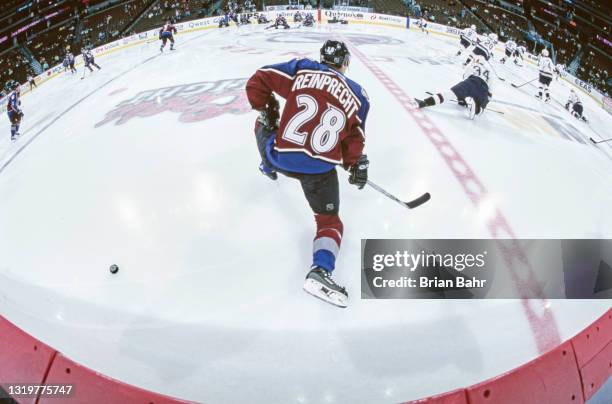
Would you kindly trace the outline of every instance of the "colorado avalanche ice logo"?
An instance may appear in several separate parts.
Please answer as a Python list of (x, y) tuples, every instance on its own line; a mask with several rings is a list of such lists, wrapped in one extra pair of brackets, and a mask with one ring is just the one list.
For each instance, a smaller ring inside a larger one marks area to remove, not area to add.
[(194, 83), (143, 91), (139, 93), (130, 99), (123, 101), (112, 110), (108, 112), (103, 120), (95, 124), (95, 127), (99, 127), (115, 120), (115, 125), (121, 125), (136, 117), (144, 118), (159, 114), (166, 111), (174, 112), (179, 114), (179, 122), (187, 123), (201, 121), (229, 113), (234, 114), (243, 114), (251, 111), (245, 92), (245, 86), (247, 79), (232, 79), (219, 81)]

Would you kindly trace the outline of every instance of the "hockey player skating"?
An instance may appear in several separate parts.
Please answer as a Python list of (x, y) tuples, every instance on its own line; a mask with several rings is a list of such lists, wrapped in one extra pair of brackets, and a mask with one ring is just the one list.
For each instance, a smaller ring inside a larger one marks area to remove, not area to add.
[(306, 13), (304, 20), (302, 24), (305, 27), (310, 27), (314, 26), (315, 22), (313, 15), (309, 13)]
[(160, 48), (160, 52), (163, 52), (165, 46), (168, 40), (170, 42), (170, 50), (174, 50), (174, 43), (175, 43), (173, 35), (177, 33), (177, 30), (169, 19), (159, 31), (159, 38), (162, 42)]
[(302, 13), (298, 10), (294, 15), (293, 20), (294, 18), (294, 22), (302, 22), (304, 17), (303, 17)]
[(456, 98), (459, 105), (467, 108), (469, 118), (472, 119), (483, 114), (489, 101), (492, 96), (492, 85), (489, 71), (480, 56), (477, 56), (471, 64), (467, 66), (463, 75), (463, 80), (454, 86), (448, 91), (436, 94), (423, 100), (415, 99), (419, 108), (424, 108), (440, 104), (446, 101)]
[(220, 17), (219, 22), (219, 28), (228, 27), (229, 27), (229, 15), (227, 14), (223, 15), (225, 16)]
[(81, 78), (82, 79), (84, 79), (87, 68), (90, 72), (94, 71), (92, 67), (91, 66), (95, 67), (99, 70), (101, 70), (101, 67), (95, 63), (95, 58), (92, 52), (86, 48), (82, 48), (81, 51), (84, 63), (83, 74)]
[(16, 140), (19, 135), (19, 128), (22, 118), (24, 114), (20, 107), (21, 103), (20, 98), (20, 84), (14, 81), (10, 81), (6, 83), (5, 90), (9, 93), (7, 103), (7, 113), (9, 120), (11, 123), (11, 141)]
[(65, 62), (66, 64), (69, 68), (72, 74), (78, 73), (75, 67), (75, 60), (74, 56), (71, 52), (67, 52), (66, 56), (65, 57)]
[(535, 97), (546, 102), (550, 101), (550, 96), (549, 87), (552, 80), (555, 69), (552, 61), (549, 57), (549, 52), (545, 47), (541, 52), (538, 63), (539, 75), (539, 90)]
[(570, 92), (568, 101), (565, 105), (565, 107), (571, 114), (573, 116), (577, 119), (584, 121), (585, 122), (589, 122), (584, 114), (584, 109), (580, 99), (574, 90), (572, 89)]
[(526, 52), (527, 51), (525, 46), (521, 45), (520, 45), (518, 46), (517, 46), (512, 55), (513, 63), (518, 66), (520, 67), (523, 65), (518, 62), (519, 57), (522, 62), (524, 60), (523, 56)]
[(566, 66), (560, 63), (557, 63), (555, 67), (555, 79), (557, 82), (560, 76), (561, 78), (564, 74), (566, 70)]
[(512, 57), (513, 57), (514, 54), (516, 50), (517, 46), (516, 42), (511, 39), (509, 39), (505, 44), (505, 56), (504, 56), (500, 59), (500, 63), (505, 64), (506, 60)]
[[(339, 216), (339, 187), (336, 165), (341, 165), (350, 172), (349, 181), (360, 189), (367, 184), (369, 162), (363, 151), (365, 139), (365, 124), (369, 108), (369, 101), (364, 90), (359, 85), (345, 76), (350, 62), (350, 54), (345, 44), (337, 41), (327, 40), (321, 49), (321, 60), (317, 62), (307, 59), (295, 59), (288, 62), (262, 67), (247, 81), (246, 90), (249, 101), (253, 108), (261, 112), (255, 126), (256, 140), (262, 160), (260, 171), (275, 181), (279, 173), (299, 181), (306, 198), (313, 212), (317, 230), (313, 243), (313, 262), (304, 284), (304, 291), (339, 307), (347, 307), (348, 295), (345, 289), (334, 282), (331, 276), (340, 247), (343, 233), (343, 224)], [(287, 100), (279, 123), (278, 103), (274, 97), (273, 91)]]
[(429, 34), (429, 32), (427, 30), (427, 20), (423, 17), (422, 17), (417, 21), (416, 25), (420, 28), (421, 32), (423, 32), (427, 34)]
[(28, 73), (27, 76), (27, 82), (29, 83), (30, 87), (30, 91), (33, 91), (33, 88), (36, 87), (37, 87), (34, 76), (30, 73)]
[(475, 44), (478, 36), (475, 25), (471, 25), (471, 26), (461, 31), (460, 36), (460, 48), (456, 54), (456, 56), (460, 56), (462, 52)]
[(486, 62), (490, 59), (497, 42), (498, 37), (495, 33), (491, 33), (487, 36), (483, 36), (485, 37), (481, 40), (477, 41), (470, 55), (463, 64), (466, 66), (469, 64), (478, 56), (482, 57)]

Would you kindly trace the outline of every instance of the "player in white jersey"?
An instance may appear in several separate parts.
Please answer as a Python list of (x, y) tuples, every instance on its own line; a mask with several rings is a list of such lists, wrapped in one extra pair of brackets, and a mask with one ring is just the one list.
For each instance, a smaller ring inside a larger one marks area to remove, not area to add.
[(464, 63), (464, 66), (466, 66), (472, 62), (477, 56), (481, 56), (484, 60), (488, 62), (492, 55), (494, 50), (497, 43), (498, 38), (494, 32), (484, 36), (478, 40), (471, 53)]
[(27, 76), (27, 82), (29, 83), (30, 87), (30, 91), (33, 91), (33, 88), (36, 87), (37, 87), (34, 76), (30, 73), (28, 73)]
[(553, 78), (554, 73), (556, 70), (551, 59), (549, 57), (549, 53), (545, 47), (541, 52), (538, 63), (539, 77), (539, 92), (535, 97), (546, 102), (550, 101), (550, 96), (549, 87), (551, 82)]
[(447, 99), (456, 98), (458, 104), (468, 108), (468, 117), (473, 120), (475, 116), (482, 115), (492, 96), (492, 82), (490, 79), (490, 72), (484, 63), (484, 59), (480, 56), (476, 56), (471, 64), (466, 67), (463, 76), (463, 80), (454, 86), (448, 91), (437, 93), (423, 100), (415, 99), (419, 108), (423, 108), (436, 105), (443, 103)]
[(557, 80), (565, 74), (566, 69), (565, 65), (561, 64), (562, 63), (557, 63), (555, 67), (556, 72), (555, 79)]
[(516, 42), (511, 39), (509, 39), (505, 44), (505, 56), (500, 59), (500, 63), (504, 64), (505, 63), (507, 58), (511, 58), (516, 50), (517, 46)]
[(586, 117), (583, 113), (584, 109), (580, 99), (573, 89), (570, 92), (568, 100), (564, 107), (577, 119), (579, 119), (585, 122), (588, 122)]
[(475, 25), (471, 25), (471, 26), (461, 31), (460, 36), (460, 48), (456, 54), (456, 56), (460, 56), (462, 52), (475, 44), (478, 36)]
[(416, 25), (421, 29), (421, 31), (427, 34), (429, 34), (429, 33), (426, 28), (428, 24), (426, 19), (423, 17), (422, 17), (417, 21)]

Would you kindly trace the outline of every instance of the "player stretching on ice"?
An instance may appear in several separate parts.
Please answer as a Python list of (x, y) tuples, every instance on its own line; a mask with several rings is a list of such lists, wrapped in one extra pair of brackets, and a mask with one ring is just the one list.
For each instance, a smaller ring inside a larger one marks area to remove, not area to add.
[[(361, 86), (344, 76), (350, 62), (350, 54), (345, 43), (329, 40), (321, 47), (321, 63), (306, 59), (295, 59), (288, 62), (262, 67), (249, 80), (246, 87), (248, 99), (253, 108), (261, 112), (255, 126), (255, 134), (262, 161), (259, 169), (273, 180), (277, 180), (277, 172), (298, 180), (313, 212), (317, 229), (313, 244), (313, 262), (304, 284), (304, 290), (316, 297), (340, 307), (347, 307), (348, 295), (345, 289), (334, 282), (331, 276), (340, 247), (343, 231), (343, 224), (339, 216), (339, 187), (336, 165), (341, 165), (350, 172), (349, 182), (361, 189), (367, 183), (369, 162), (363, 151), (365, 136), (365, 123), (369, 108), (369, 101)], [(278, 103), (274, 97), (273, 91), (287, 100), (279, 123)]]
[(267, 28), (265, 29), (271, 28), (273, 28), (278, 29), (280, 25), (281, 26), (285, 29), (289, 29), (290, 28), (285, 17), (281, 15), (278, 15), (275, 20), (274, 24)]
[(461, 31), (460, 36), (460, 48), (456, 54), (456, 56), (460, 56), (463, 51), (474, 45), (477, 41), (478, 36), (475, 25), (471, 25), (471, 26)]
[(10, 81), (6, 83), (5, 88), (7, 92), (10, 92), (8, 96), (7, 109), (7, 114), (9, 119), (11, 123), (11, 141), (14, 141), (20, 135), (18, 132), (21, 120), (24, 115), (20, 107), (21, 104), (20, 99), (20, 85), (14, 81)]
[(314, 26), (315, 21), (313, 15), (309, 13), (306, 13), (305, 16), (304, 20), (302, 24), (305, 27), (310, 27)]
[(588, 122), (586, 117), (583, 113), (583, 106), (580, 99), (574, 90), (572, 89), (570, 92), (569, 98), (565, 106), (566, 109), (570, 112), (572, 116), (585, 122)]
[(162, 53), (168, 39), (170, 42), (170, 50), (174, 50), (174, 39), (173, 34), (177, 34), (177, 30), (169, 19), (164, 26), (160, 30), (159, 35), (159, 39), (163, 41), (160, 47), (160, 51)]
[(543, 99), (543, 95), (545, 95), (544, 101), (546, 102), (550, 101), (550, 97), (549, 86), (553, 78), (553, 75), (556, 70), (551, 59), (549, 58), (549, 54), (548, 50), (544, 48), (541, 52), (541, 55), (538, 62), (539, 76), (539, 91), (536, 97), (541, 100)]
[(93, 53), (89, 50), (85, 48), (82, 48), (81, 51), (84, 62), (84, 67), (83, 74), (81, 78), (82, 79), (84, 79), (85, 75), (86, 69), (89, 69), (90, 72), (93, 72), (92, 65), (98, 69), (99, 70), (101, 70), (101, 67), (95, 63), (95, 59)]
[(419, 108), (423, 108), (443, 103), (446, 100), (456, 96), (458, 104), (468, 108), (468, 117), (473, 120), (475, 116), (482, 115), (491, 97), (492, 97), (490, 75), (489, 71), (484, 64), (480, 56), (477, 56), (474, 60), (465, 70), (463, 77), (464, 80), (452, 87), (449, 91), (435, 94), (423, 100), (415, 99)]

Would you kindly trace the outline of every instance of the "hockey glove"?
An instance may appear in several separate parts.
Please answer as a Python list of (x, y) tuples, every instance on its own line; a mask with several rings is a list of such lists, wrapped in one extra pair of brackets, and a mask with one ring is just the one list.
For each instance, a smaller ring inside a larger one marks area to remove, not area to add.
[(269, 97), (265, 110), (261, 111), (258, 121), (263, 125), (267, 131), (273, 131), (277, 130), (279, 126), (279, 122), (280, 114), (279, 112), (280, 108), (278, 101), (273, 94)]
[(369, 160), (367, 159), (367, 155), (361, 155), (355, 164), (348, 168), (350, 174), (349, 179), (349, 183), (355, 185), (361, 190), (366, 184), (368, 179), (368, 174)]

